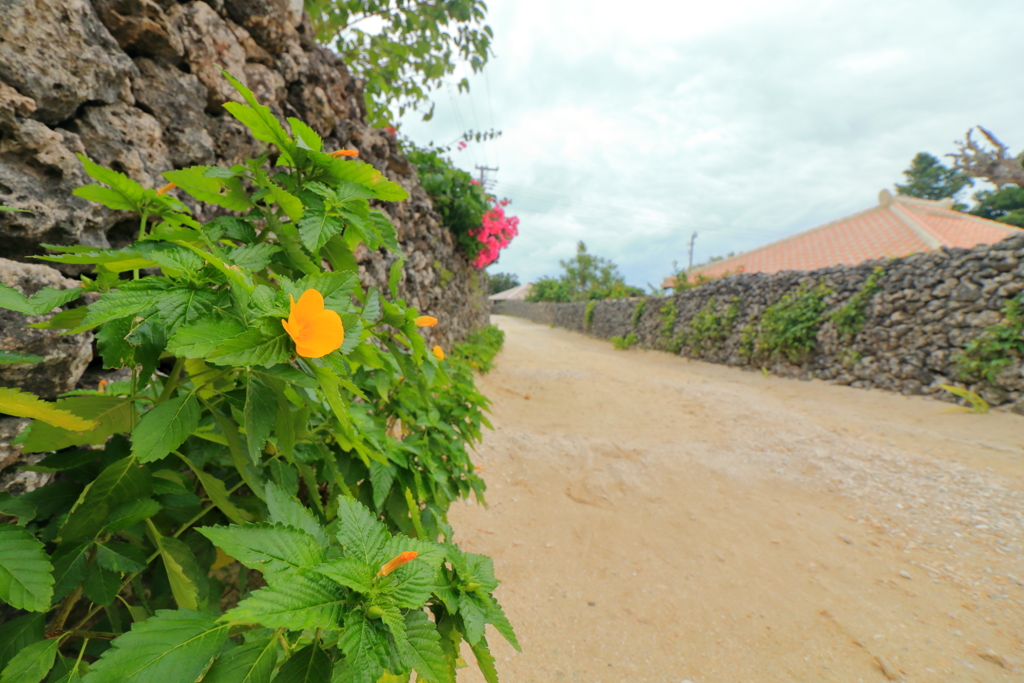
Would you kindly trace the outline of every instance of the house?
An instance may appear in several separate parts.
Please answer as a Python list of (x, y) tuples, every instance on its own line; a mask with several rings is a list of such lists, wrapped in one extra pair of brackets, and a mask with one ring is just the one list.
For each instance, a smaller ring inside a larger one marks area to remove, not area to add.
[[(1022, 231), (1018, 228), (953, 210), (951, 199), (936, 201), (893, 195), (887, 190), (881, 190), (877, 206), (734, 256), (698, 266), (686, 271), (691, 283), (699, 276), (715, 278), (729, 274), (762, 272), (768, 274), (788, 270), (808, 271), (840, 264), (855, 265), (873, 259), (904, 256), (914, 253), (946, 247), (970, 248), (982, 244), (993, 244)], [(661, 287), (672, 288), (672, 278), (667, 278)]]

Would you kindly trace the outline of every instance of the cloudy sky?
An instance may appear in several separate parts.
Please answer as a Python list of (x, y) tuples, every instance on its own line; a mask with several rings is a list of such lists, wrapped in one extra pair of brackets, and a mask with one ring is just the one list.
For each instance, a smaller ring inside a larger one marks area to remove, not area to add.
[(874, 205), (879, 191), (903, 180), (902, 172), (919, 150), (945, 155), (972, 125), (985, 125), (1016, 153), (1024, 144), (1024, 76), (1018, 39), (1024, 34), (1024, 9), (1019, 0), (725, 0), (641, 2), (630, 6), (598, 0), (489, 0), (488, 22), (495, 31), (494, 56), (467, 96), (446, 88), (436, 92), (437, 112), (429, 124), (407, 116), (401, 130), (418, 142), (449, 142), (466, 129), (501, 129), (502, 138), (452, 154), (456, 164), (474, 173), (475, 165), (497, 166), (495, 193), (512, 199), (511, 212), (520, 218), (520, 235), (490, 270), (517, 273), (523, 282), (560, 271), (558, 261), (573, 255), (576, 242), (584, 239), (590, 252), (614, 259), (630, 284), (657, 283), (671, 272), (673, 260), (685, 265), (690, 234), (697, 231), (694, 264), (731, 251), (742, 251)]

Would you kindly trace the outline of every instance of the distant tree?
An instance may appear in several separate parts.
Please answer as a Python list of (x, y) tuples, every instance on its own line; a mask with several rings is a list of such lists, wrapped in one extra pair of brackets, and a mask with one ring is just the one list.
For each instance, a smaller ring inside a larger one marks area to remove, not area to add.
[(521, 285), (517, 274), (506, 273), (495, 273), (489, 274), (490, 290), (490, 294), (496, 294)]
[(527, 301), (567, 302), (571, 301), (567, 285), (560, 278), (548, 277), (543, 277), (532, 283), (530, 293), (526, 298)]
[[(967, 186), (973, 184), (972, 178), (963, 170), (944, 166), (937, 158), (922, 151), (914, 157), (909, 168), (903, 172), (908, 182), (904, 185), (896, 184), (897, 193), (901, 195), (931, 200), (937, 200), (954, 197)], [(955, 207), (962, 210), (966, 205)]]
[(975, 193), (974, 198), (977, 204), (967, 212), (980, 217), (1024, 228), (1024, 189), (1015, 185), (1005, 185), (1001, 188), (996, 190), (983, 190)]
[(581, 241), (577, 245), (577, 253), (573, 258), (566, 260), (561, 260), (560, 264), (565, 271), (562, 278), (568, 288), (570, 297), (573, 301), (588, 300), (592, 290), (610, 290), (616, 282), (623, 283), (624, 279), (617, 267), (611, 260), (587, 253), (585, 242)]

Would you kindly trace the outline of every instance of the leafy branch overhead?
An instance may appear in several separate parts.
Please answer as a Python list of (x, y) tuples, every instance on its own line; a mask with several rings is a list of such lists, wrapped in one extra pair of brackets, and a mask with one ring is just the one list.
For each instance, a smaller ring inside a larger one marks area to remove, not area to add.
[[(234, 79), (245, 103), (226, 107), (275, 153), (227, 169), (199, 166), (167, 172), (167, 186), (154, 190), (81, 157), (84, 168), (95, 181), (75, 194), (139, 218), (139, 239), (126, 248), (52, 247), (43, 260), (94, 267), (77, 288), (43, 290), (31, 297), (0, 287), (0, 307), (40, 317), (88, 292), (90, 302), (33, 324), (70, 333), (93, 328), (104, 366), (129, 370), (129, 380), (48, 402), (16, 389), (0, 388), (0, 413), (33, 419), (18, 439), (24, 453), (46, 454), (32, 469), (61, 476), (31, 494), (0, 496), (0, 585), (5, 622), (0, 623), (0, 682), (191, 683), (408, 680), (412, 672), (428, 683), (453, 682), (462, 642), (466, 640), (487, 680), (497, 681), (486, 625), (518, 647), (513, 629), (493, 594), (498, 585), (490, 559), (458, 549), (446, 520), (451, 503), (474, 496), (482, 502), (485, 489), (469, 454), (481, 438), (488, 401), (475, 389), (474, 369), (487, 370), (503, 339), (497, 330), (479, 331), (465, 345), (429, 351), (420, 328), (438, 323), (397, 297), (404, 265), (394, 226), (370, 201), (401, 201), (407, 193), (368, 164), (326, 153), (317, 134), (294, 118), (284, 125)], [(391, 252), (387, 291), (362, 286), (353, 252), (361, 245)], [(182, 192), (229, 213), (201, 224), (175, 195)], [(36, 363), (40, 357), (5, 353), (0, 363)]]

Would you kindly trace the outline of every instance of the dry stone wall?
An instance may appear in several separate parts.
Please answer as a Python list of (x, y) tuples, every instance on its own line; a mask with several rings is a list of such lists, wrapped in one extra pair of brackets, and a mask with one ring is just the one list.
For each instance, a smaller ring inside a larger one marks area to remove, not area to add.
[[(519, 302), (494, 302), (493, 313), (512, 315), (604, 338), (635, 334), (640, 346), (671, 351), (712, 362), (754, 369), (766, 367), (775, 374), (806, 379), (817, 378), (862, 388), (875, 388), (953, 400), (939, 385), (949, 384), (972, 389), (990, 403), (1024, 415), (1024, 366), (1018, 357), (996, 374), (995, 381), (961, 381), (953, 358), (970, 341), (1004, 318), (1000, 312), (1012, 298), (1024, 291), (1024, 233), (991, 246), (982, 245), (973, 249), (944, 249), (886, 261), (869, 262), (855, 267), (838, 266), (810, 272), (732, 275), (668, 297), (595, 302), (590, 325), (585, 325), (587, 303), (560, 304)], [(750, 358), (743, 330), (756, 324), (766, 309), (791, 291), (820, 284), (832, 291), (823, 298), (827, 308), (812, 351), (795, 364), (784, 358)], [(868, 277), (880, 266), (884, 271), (877, 281), (879, 290), (865, 301), (865, 324), (852, 338), (841, 334), (827, 314), (842, 306), (860, 291)], [(694, 321), (701, 311), (711, 312), (721, 320), (729, 317), (729, 306), (735, 307), (732, 320), (719, 339), (692, 345)], [(666, 327), (672, 305), (678, 311)], [(637, 306), (644, 306), (641, 314), (634, 317)]]
[[(89, 181), (75, 153), (81, 153), (150, 187), (163, 186), (162, 172), (198, 164), (231, 165), (263, 153), (264, 148), (220, 106), (239, 97), (219, 72), (221, 67), (247, 86), (280, 118), (291, 116), (304, 120), (324, 138), (326, 150), (350, 148), (410, 193), (408, 201), (382, 205), (396, 227), (407, 266), (398, 293), (417, 308), (440, 319), (437, 327), (424, 330), (429, 342), (447, 348), (487, 321), (486, 277), (471, 266), (455, 244), (392, 135), (366, 125), (361, 85), (333, 53), (313, 44), (310, 21), (297, 0), (0, 0), (0, 204), (26, 209), (32, 213), (0, 213), (0, 281), (30, 294), (44, 285), (66, 286), (75, 269), (28, 265), (42, 243), (121, 247), (134, 239), (139, 219), (73, 197), (72, 190)], [(19, 316), (0, 317), (0, 349), (44, 355), (47, 379), (23, 366), (0, 366), (0, 386), (26, 386), (49, 398), (78, 384), (91, 358), (92, 336), (50, 338), (25, 329)], [(394, 254), (362, 248), (356, 255), (364, 286), (385, 286)], [(0, 470), (12, 452), (6, 445), (11, 425), (0, 425)], [(197, 206), (185, 197), (199, 219), (214, 217), (210, 207)]]

